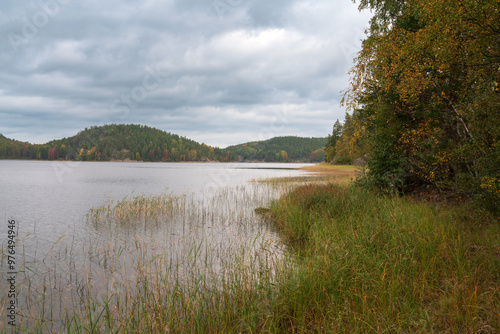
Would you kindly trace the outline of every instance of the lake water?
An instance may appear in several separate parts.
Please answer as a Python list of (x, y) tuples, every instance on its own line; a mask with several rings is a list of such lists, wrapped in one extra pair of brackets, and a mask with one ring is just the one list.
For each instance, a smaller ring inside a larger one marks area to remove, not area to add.
[[(204, 264), (211, 266), (210, 271), (223, 270), (227, 255), (236, 253), (240, 247), (268, 247), (280, 253), (279, 238), (254, 212), (255, 207), (264, 206), (280, 194), (280, 190), (265, 184), (252, 182), (257, 179), (303, 175), (307, 173), (295, 169), (305, 164), (148, 163), (0, 161), (0, 216), (3, 222), (0, 232), (0, 242), (2, 253), (0, 295), (3, 320), (9, 287), (7, 280), (11, 271), (7, 265), (8, 221), (15, 220), (17, 238), (14, 270), (17, 274), (17, 287), (18, 307), (22, 308), (30, 299), (48, 296), (47, 287), (53, 290), (50, 294), (52, 300), (63, 299), (62, 295), (91, 286), (98, 293), (116, 289), (119, 284), (126, 285), (128, 279), (135, 280), (134, 274), (115, 276), (124, 267), (136, 265), (138, 255), (147, 251), (150, 256), (165, 256), (168, 269), (175, 265), (177, 278), (187, 276), (200, 269), (196, 259), (191, 258), (194, 248), (197, 258), (204, 257)], [(148, 213), (159, 209), (147, 204), (155, 202), (157, 206), (172, 206), (167, 210), (159, 213), (119, 218), (109, 215), (117, 203), (129, 203), (135, 201)], [(41, 312), (39, 305), (27, 313)], [(49, 307), (56, 312), (62, 308), (53, 305)]]

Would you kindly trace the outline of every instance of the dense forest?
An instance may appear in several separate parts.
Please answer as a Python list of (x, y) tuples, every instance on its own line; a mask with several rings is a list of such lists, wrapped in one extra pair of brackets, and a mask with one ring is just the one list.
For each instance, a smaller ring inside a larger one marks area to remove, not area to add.
[(196, 142), (192, 140), (173, 134), (146, 126), (140, 125), (118, 125), (114, 124), (88, 128), (72, 137), (54, 140), (42, 145), (35, 145), (7, 139), (3, 136), (0, 137), (0, 158), (21, 159), (62, 160), (97, 161), (122, 160), (153, 161), (167, 161), (171, 162), (186, 161), (228, 161), (232, 160), (227, 151)]
[(492, 208), (500, 206), (500, 2), (496, 0), (456, 0), (360, 0), (360, 9), (370, 9), (375, 13), (351, 73), (350, 87), (345, 93), (343, 102), (351, 113), (345, 123), (335, 125), (327, 149), (327, 159), (334, 160), (342, 146), (349, 147), (352, 157), (369, 153), (367, 185), (391, 191), (406, 192), (424, 187), (450, 193), (480, 198)]
[(226, 149), (231, 152), (231, 156), (236, 156), (239, 160), (252, 161), (281, 162), (320, 162), (324, 160), (325, 156), (325, 152), (324, 148), (327, 142), (327, 138), (306, 138), (291, 136), (275, 137), (271, 139), (263, 141), (251, 142), (234, 146), (227, 147)]
[(41, 159), (42, 156), (40, 152), (40, 145), (35, 145), (28, 143), (14, 140), (7, 138), (0, 133), (0, 159)]
[(55, 140), (39, 145), (13, 140), (0, 135), (0, 159), (70, 160), (93, 161), (131, 160), (153, 162), (162, 161), (169, 162), (192, 161), (218, 161), (222, 162), (246, 160), (271, 162), (310, 161), (320, 161), (324, 159), (324, 147), (326, 143), (326, 138), (310, 138), (288, 137), (274, 138), (266, 141), (244, 144), (230, 147), (226, 149), (215, 148), (183, 137), (143, 125), (119, 125), (114, 124), (92, 127), (84, 130), (72, 137)]

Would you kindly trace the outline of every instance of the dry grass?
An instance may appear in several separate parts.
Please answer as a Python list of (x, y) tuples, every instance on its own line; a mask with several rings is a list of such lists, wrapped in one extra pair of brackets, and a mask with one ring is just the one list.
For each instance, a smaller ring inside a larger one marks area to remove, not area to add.
[(302, 167), (301, 169), (308, 172), (312, 172), (327, 175), (347, 176), (354, 177), (359, 174), (362, 170), (362, 168), (358, 166), (346, 165), (336, 165), (326, 164), (318, 164), (314, 166), (310, 166)]

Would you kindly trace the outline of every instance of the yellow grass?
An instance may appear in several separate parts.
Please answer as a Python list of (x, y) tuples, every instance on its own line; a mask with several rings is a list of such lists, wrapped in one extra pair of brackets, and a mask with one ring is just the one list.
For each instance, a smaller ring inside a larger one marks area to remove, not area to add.
[(303, 167), (300, 169), (310, 172), (333, 175), (346, 176), (355, 176), (361, 171), (361, 167), (357, 166), (347, 165), (338, 165), (322, 164), (318, 164), (314, 166), (309, 166)]

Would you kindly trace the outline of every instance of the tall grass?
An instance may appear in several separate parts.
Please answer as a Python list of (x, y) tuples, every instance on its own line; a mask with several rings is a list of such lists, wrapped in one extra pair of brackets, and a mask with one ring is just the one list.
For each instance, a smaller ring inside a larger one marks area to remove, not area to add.
[[(18, 311), (15, 328), (9, 326), (6, 321), (0, 322), (0, 332), (29, 332), (112, 333), (203, 332), (235, 328), (239, 331), (255, 326), (255, 319), (249, 315), (242, 321), (239, 310), (249, 314), (257, 314), (261, 306), (254, 301), (265, 299), (262, 287), (275, 284), (278, 273), (276, 263), (282, 261), (283, 251), (278, 238), (255, 214), (254, 208), (265, 204), (282, 190), (262, 185), (242, 186), (221, 188), (212, 197), (176, 196), (171, 194), (147, 196), (143, 195), (123, 199), (117, 202), (110, 201), (90, 210), (84, 222), (89, 228), (88, 240), (74, 242), (64, 237), (40, 258), (19, 251), (17, 257), (24, 260), (17, 279)], [(5, 314), (9, 299), (2, 287), (0, 295), (0, 312)], [(6, 249), (2, 247), (2, 260)], [(24, 242), (20, 239), (18, 250)]]
[(172, 194), (162, 194), (150, 196), (142, 195), (131, 198), (125, 198), (115, 203), (111, 200), (96, 208), (91, 208), (86, 216), (96, 223), (106, 221), (111, 221), (122, 224), (129, 223), (136, 224), (138, 220), (151, 221), (157, 221), (161, 219), (163, 221), (168, 220), (170, 216), (182, 210), (184, 203), (182, 196), (176, 196)]
[[(262, 310), (263, 306), (269, 309), (270, 291), (259, 286), (271, 286), (269, 279), (277, 274), (271, 270), (273, 257), (256, 257), (242, 248), (240, 253), (234, 255), (232, 266), (226, 268), (223, 275), (199, 274), (190, 277), (190, 281), (178, 280), (177, 274), (161, 269), (161, 260), (145, 257), (143, 263), (135, 268), (141, 274), (138, 280), (123, 294), (113, 293), (109, 297), (98, 300), (89, 299), (80, 312), (72, 314), (67, 321), (67, 331), (75, 332), (161, 333), (167, 332), (180, 333), (242, 332), (254, 329), (265, 321)], [(248, 261), (249, 256), (254, 259)]]
[(450, 208), (414, 203), (402, 198), (377, 196), (358, 188), (333, 185), (309, 185), (298, 188), (273, 205), (272, 215), (279, 230), (291, 248), (297, 264), (280, 286), (273, 314), (274, 324), (272, 330), (295, 332), (364, 332), (391, 333), (414, 332), (493, 333), (500, 330), (500, 226), (497, 220), (470, 207)]
[[(437, 333), (496, 333), (500, 328), (500, 225), (496, 219), (467, 206), (446, 208), (395, 197), (382, 197), (345, 184), (345, 178), (291, 179), (287, 182), (258, 183), (248, 187), (224, 188), (212, 198), (199, 200), (177, 197), (132, 198), (115, 203), (108, 203), (89, 212), (89, 221), (103, 236), (103, 240), (85, 244), (85, 262), (73, 277), (72, 285), (65, 290), (63, 278), (59, 272), (48, 275), (47, 281), (29, 291), (30, 303), (21, 314), (24, 322), (16, 329), (32, 332), (103, 333)], [(264, 216), (259, 220), (253, 210), (279, 195), (268, 210), (259, 210)], [(134, 238), (122, 245), (120, 230), (135, 232)], [(280, 242), (265, 225), (276, 231), (282, 237)], [(139, 222), (143, 233), (131, 227)], [(162, 225), (172, 226), (173, 230), (158, 228)], [(60, 293), (54, 296), (54, 286)]]

